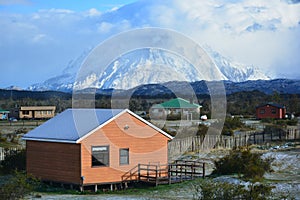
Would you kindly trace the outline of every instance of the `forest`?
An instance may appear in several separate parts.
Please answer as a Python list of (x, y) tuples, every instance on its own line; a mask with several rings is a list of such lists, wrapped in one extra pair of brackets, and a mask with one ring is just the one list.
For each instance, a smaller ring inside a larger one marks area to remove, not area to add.
[[(84, 93), (74, 98), (71, 93), (49, 91), (43, 92), (21, 91), (0, 90), (0, 109), (9, 110), (14, 107), (23, 106), (55, 105), (57, 114), (68, 108), (76, 107), (97, 108), (128, 108), (133, 111), (144, 111), (148, 112), (152, 105), (160, 103), (175, 97), (175, 95), (161, 95), (151, 96), (133, 95), (129, 98), (125, 96), (114, 97), (112, 106), (112, 99), (110, 94), (97, 94), (93, 96)], [(277, 103), (285, 106), (288, 113), (292, 113), (296, 116), (300, 115), (300, 94), (281, 94), (277, 92), (273, 92), (272, 94), (266, 94), (258, 90), (232, 93), (226, 96), (227, 104), (227, 115), (236, 115), (246, 117), (254, 117), (256, 106), (269, 102)], [(210, 111), (211, 103), (209, 95), (204, 94), (193, 97), (182, 97), (193, 101), (198, 104), (202, 105), (201, 113), (210, 116)]]

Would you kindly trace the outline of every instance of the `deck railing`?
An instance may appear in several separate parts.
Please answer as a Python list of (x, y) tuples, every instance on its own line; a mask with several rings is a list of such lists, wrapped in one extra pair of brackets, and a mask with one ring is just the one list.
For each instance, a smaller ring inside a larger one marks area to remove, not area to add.
[(178, 160), (173, 163), (164, 165), (144, 164), (139, 164), (132, 169), (125, 173), (122, 177), (122, 182), (141, 181), (150, 183), (154, 183), (156, 186), (160, 184), (171, 184), (176, 182), (180, 182), (185, 180), (189, 180), (193, 179), (197, 177), (203, 177), (204, 179), (205, 173), (205, 163), (197, 161), (182, 161)]

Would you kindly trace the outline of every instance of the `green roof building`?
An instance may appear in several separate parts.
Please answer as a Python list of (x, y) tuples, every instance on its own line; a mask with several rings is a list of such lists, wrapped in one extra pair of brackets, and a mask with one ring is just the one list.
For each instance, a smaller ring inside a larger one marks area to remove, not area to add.
[(196, 114), (200, 115), (200, 109), (202, 106), (198, 104), (192, 103), (190, 101), (180, 98), (175, 98), (160, 104), (156, 104), (151, 107), (150, 112), (151, 116), (155, 118), (164, 118), (171, 115), (180, 115), (182, 120), (183, 119), (192, 120), (193, 113)]

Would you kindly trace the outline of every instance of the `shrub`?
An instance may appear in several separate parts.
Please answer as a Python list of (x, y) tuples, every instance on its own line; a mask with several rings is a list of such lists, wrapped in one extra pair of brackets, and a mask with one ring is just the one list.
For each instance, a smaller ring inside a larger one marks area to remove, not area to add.
[(268, 199), (270, 198), (272, 194), (271, 192), (272, 188), (270, 185), (260, 184), (253, 184), (252, 182), (248, 188), (243, 185), (227, 183), (225, 182), (221, 182), (210, 180), (202, 180), (204, 181), (200, 181), (195, 184), (193, 184), (193, 199), (198, 200), (213, 200), (217, 199), (228, 200), (237, 199), (254, 200), (263, 200)]
[(0, 191), (0, 199), (10, 199), (8, 200), (23, 199), (28, 193), (29, 195), (32, 191), (40, 186), (40, 181), (30, 176), (27, 176), (26, 173), (22, 172), (15, 171), (12, 177), (2, 185), (1, 184)]
[(232, 118), (227, 117), (225, 120), (222, 132), (222, 135), (227, 135), (232, 136), (234, 134), (233, 130), (245, 128), (245, 125), (239, 120), (241, 119), (236, 117)]
[(243, 178), (247, 180), (251, 180), (255, 181), (261, 179), (263, 176), (265, 172), (271, 171), (271, 167), (270, 165), (273, 160), (269, 158), (264, 160), (260, 157), (260, 154), (256, 153), (252, 153), (249, 148), (238, 148), (240, 149), (232, 150), (230, 154), (224, 157), (217, 161), (215, 161), (215, 166), (216, 168), (213, 172), (213, 174), (226, 175), (234, 174), (243, 175)]
[(5, 173), (5, 174), (14, 172), (14, 170), (18, 170), (21, 171), (26, 169), (26, 151), (25, 149), (19, 150), (12, 150), (6, 149), (6, 154), (5, 158), (1, 163), (0, 168), (3, 173)]

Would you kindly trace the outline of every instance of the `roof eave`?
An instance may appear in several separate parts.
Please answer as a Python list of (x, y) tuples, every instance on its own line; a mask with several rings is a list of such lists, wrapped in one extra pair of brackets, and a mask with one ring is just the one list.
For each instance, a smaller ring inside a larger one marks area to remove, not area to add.
[(26, 141), (28, 140), (29, 141), (33, 141), (48, 142), (52, 142), (63, 143), (67, 143), (76, 144), (76, 141), (74, 140), (63, 140), (53, 139), (37, 138), (23, 138), (25, 137), (21, 138)]

